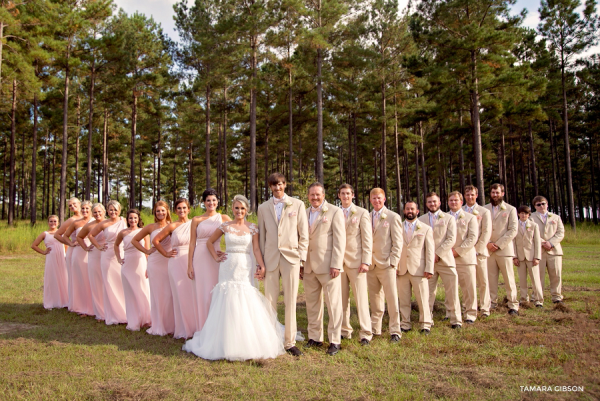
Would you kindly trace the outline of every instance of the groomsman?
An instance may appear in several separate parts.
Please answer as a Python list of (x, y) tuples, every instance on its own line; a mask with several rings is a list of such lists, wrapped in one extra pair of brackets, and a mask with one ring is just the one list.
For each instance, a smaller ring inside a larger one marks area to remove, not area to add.
[(372, 248), (373, 244), (371, 223), (368, 211), (353, 204), (354, 192), (353, 187), (346, 183), (340, 186), (338, 190), (338, 197), (342, 204), (342, 209), (345, 220), (346, 242), (343, 269), (341, 275), (342, 297), (342, 338), (350, 339), (353, 331), (350, 321), (350, 308), (349, 295), (351, 286), (355, 299), (360, 327), (360, 345), (369, 345), (372, 338), (371, 318), (369, 312), (367, 284), (367, 273), (372, 262)]
[(305, 347), (319, 347), (323, 345), (323, 294), (329, 315), (328, 333), (329, 347), (326, 354), (335, 355), (340, 349), (341, 340), (342, 310), (341, 279), (340, 274), (343, 270), (346, 238), (344, 216), (341, 209), (325, 202), (325, 190), (321, 183), (316, 182), (310, 185), (308, 192), (308, 197), (311, 207), (306, 211), (309, 223), (309, 240), (307, 260), (300, 272), (300, 276), (303, 280), (305, 293), (308, 324), (308, 334), (309, 340)]
[(477, 263), (476, 266), (476, 282), (478, 290), (479, 300), (482, 318), (490, 316), (490, 295), (488, 279), (488, 275), (487, 260), (489, 256), (487, 245), (491, 236), (492, 228), (491, 214), (486, 208), (477, 204), (478, 190), (475, 186), (469, 185), (465, 187), (464, 199), (466, 203), (462, 210), (475, 216), (478, 222), (478, 238), (475, 247)]
[(273, 194), (272, 198), (259, 206), (257, 213), (260, 236), (260, 247), (266, 267), (266, 274), (264, 282), (265, 296), (276, 312), (280, 288), (280, 276), (282, 284), (285, 308), (285, 322), (284, 345), (287, 352), (295, 356), (299, 356), (303, 353), (295, 346), (297, 329), (296, 314), (296, 302), (298, 293), (300, 269), (301, 265), (307, 258), (307, 254), (309, 238), (307, 218), (303, 201), (285, 195), (286, 181), (285, 176), (279, 173), (273, 173), (268, 179), (269, 186)]
[(434, 191), (426, 195), (426, 206), (429, 212), (418, 219), (432, 228), (435, 247), (435, 259), (433, 276), (429, 280), (429, 306), (432, 314), (436, 295), (438, 278), (441, 277), (445, 291), (445, 303), (446, 311), (449, 315), (451, 326), (454, 330), (462, 328), (462, 320), (460, 304), (458, 292), (458, 278), (455, 261), (452, 252), (452, 248), (456, 240), (456, 224), (455, 220), (451, 215), (443, 213), (440, 209), (441, 202), (439, 197)]
[(385, 310), (385, 300), (388, 306), (390, 342), (400, 342), (401, 332), (396, 279), (396, 272), (401, 256), (403, 245), (401, 216), (385, 208), (385, 192), (380, 188), (373, 188), (370, 193), (370, 201), (373, 208), (371, 215), (371, 224), (373, 232), (373, 262), (367, 274), (367, 278), (373, 335), (382, 335), (382, 321)]
[(504, 202), (503, 199), (505, 193), (503, 184), (496, 183), (491, 186), (490, 193), (491, 202), (484, 207), (491, 213), (492, 219), (492, 233), (487, 246), (490, 256), (488, 259), (488, 275), (490, 290), (491, 306), (493, 310), (497, 305), (498, 281), (500, 272), (502, 273), (505, 283), (506, 295), (508, 299), (509, 315), (518, 315), (519, 306), (516, 286), (514, 276), (513, 259), (516, 255), (513, 244), (513, 240), (517, 234), (518, 226), (518, 221), (516, 208)]
[(540, 281), (543, 289), (545, 282), (545, 272), (548, 271), (550, 282), (550, 286), (552, 301), (554, 303), (562, 302), (563, 296), (561, 291), (562, 283), (562, 259), (563, 253), (560, 243), (564, 237), (564, 226), (560, 217), (553, 213), (548, 212), (548, 202), (546, 198), (542, 196), (537, 196), (533, 199), (533, 203), (536, 210), (532, 215), (533, 221), (537, 223), (539, 227), (542, 240), (542, 253), (539, 267), (540, 277)]
[(463, 294), (463, 302), (465, 309), (465, 323), (470, 324), (474, 323), (477, 317), (477, 300), (476, 271), (477, 259), (476, 252), (474, 247), (478, 238), (478, 219), (473, 215), (465, 212), (460, 208), (463, 204), (463, 196), (459, 191), (454, 191), (449, 194), (448, 200), (449, 212), (456, 220), (457, 233), (456, 240), (452, 250), (456, 265), (456, 269), (458, 276), (458, 281)]
[(411, 330), (410, 318), (411, 314), (411, 286), (414, 292), (419, 309), (419, 318), (420, 332), (429, 336), (432, 321), (429, 304), (429, 288), (428, 281), (432, 276), (434, 271), (435, 247), (432, 230), (428, 225), (420, 223), (417, 218), (419, 213), (418, 206), (414, 201), (408, 201), (404, 207), (404, 244), (396, 280), (399, 297), (399, 305), (401, 316), (401, 330), (406, 332)]
[(518, 255), (513, 260), (514, 265), (518, 267), (518, 273), (520, 281), (520, 302), (529, 302), (527, 279), (528, 274), (530, 275), (533, 291), (532, 297), (537, 308), (543, 308), (543, 292), (540, 280), (539, 267), (542, 252), (541, 241), (539, 226), (530, 219), (531, 213), (531, 209), (527, 206), (523, 205), (518, 208), (519, 224), (519, 229), (514, 241), (515, 253)]

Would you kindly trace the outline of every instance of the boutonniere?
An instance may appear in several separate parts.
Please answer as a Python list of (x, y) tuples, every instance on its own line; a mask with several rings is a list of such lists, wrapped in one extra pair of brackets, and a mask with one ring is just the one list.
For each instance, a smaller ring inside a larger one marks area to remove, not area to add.
[(472, 212), (472, 214), (476, 216), (480, 214), (479, 213), (477, 209), (476, 211), (475, 208)]
[(554, 213), (548, 212), (547, 215), (549, 217), (551, 217), (553, 214)]
[(380, 217), (380, 219), (385, 220), (387, 218), (387, 214), (383, 213), (382, 213)]
[(350, 212), (351, 216), (355, 214), (356, 213), (356, 209), (355, 208), (351, 208)]
[(506, 210), (506, 206), (504, 202), (502, 202), (500, 206), (500, 210)]
[(289, 200), (288, 199), (285, 203), (285, 208), (290, 207), (288, 206), (292, 206), (293, 203)]
[(324, 205), (321, 210), (321, 215), (325, 214), (328, 210), (327, 206)]
[(416, 225), (416, 230), (414, 231), (419, 231), (417, 230), (421, 229), (421, 226), (418, 222)]
[(440, 219), (445, 217), (445, 214), (443, 212), (439, 212), (438, 217)]
[(459, 220), (464, 218), (464, 214), (461, 212), (459, 212), (458, 218)]

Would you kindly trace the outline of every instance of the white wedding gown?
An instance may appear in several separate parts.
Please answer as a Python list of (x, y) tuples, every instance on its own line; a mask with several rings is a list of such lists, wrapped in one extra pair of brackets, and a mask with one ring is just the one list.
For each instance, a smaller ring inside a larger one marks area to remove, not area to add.
[(193, 337), (184, 344), (183, 349), (205, 359), (212, 360), (226, 359), (231, 360), (242, 360), (275, 358), (285, 352), (283, 334), (275, 312), (270, 304), (257, 288), (250, 284), (254, 269), (251, 256), (252, 248), (252, 236), (258, 232), (257, 226), (251, 223), (249, 232), (242, 232), (224, 223), (220, 227), (225, 237), (227, 259), (219, 266), (219, 281), (213, 290), (208, 317), (202, 330), (195, 333)]

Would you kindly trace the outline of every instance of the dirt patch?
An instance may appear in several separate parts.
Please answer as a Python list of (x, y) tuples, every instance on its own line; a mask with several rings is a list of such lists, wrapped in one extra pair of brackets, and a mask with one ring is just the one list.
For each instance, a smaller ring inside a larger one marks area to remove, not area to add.
[(129, 400), (133, 401), (144, 400), (159, 400), (168, 398), (172, 391), (152, 384), (126, 383), (120, 380), (110, 380), (105, 382), (94, 384), (94, 392), (98, 399), (117, 400)]
[(553, 311), (557, 311), (565, 313), (572, 313), (573, 311), (567, 306), (562, 302), (557, 302), (559, 303), (556, 303), (553, 309), (555, 310)]
[(29, 324), (19, 323), (0, 322), (0, 335), (5, 334), (23, 331), (30, 330), (38, 327), (39, 326)]

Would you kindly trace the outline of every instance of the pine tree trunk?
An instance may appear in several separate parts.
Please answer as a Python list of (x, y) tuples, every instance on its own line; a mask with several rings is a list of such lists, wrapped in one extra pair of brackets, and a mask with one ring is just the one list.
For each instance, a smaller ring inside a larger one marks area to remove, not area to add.
[(162, 155), (162, 123), (159, 118), (158, 125), (158, 129), (157, 152), (157, 168), (156, 191), (156, 201), (161, 201), (161, 177)]
[(137, 128), (137, 97), (136, 88), (134, 87), (132, 95), (132, 101), (131, 136), (130, 159), (129, 189), (129, 208), (135, 208), (136, 191), (135, 172), (135, 152)]
[(227, 156), (228, 152), (227, 143), (227, 129), (228, 123), (227, 104), (228, 106), (227, 99), (227, 87), (224, 90), (224, 98), (225, 108), (224, 112), (223, 133), (223, 151), (224, 157), (223, 161), (224, 177), (224, 202), (223, 206), (224, 208), (224, 212), (227, 212), (228, 204), (228, 174), (227, 176), (228, 171)]
[(87, 154), (86, 188), (85, 193), (85, 199), (90, 199), (91, 190), (92, 160), (92, 145), (93, 127), (94, 105), (95, 74), (95, 54), (92, 54), (92, 60), (90, 76), (89, 109), (88, 133)]
[(16, 79), (13, 79), (12, 84), (12, 96), (11, 119), (11, 126), (10, 145), (11, 149), (10, 154), (10, 161), (9, 172), (10, 176), (9, 181), (9, 198), (8, 221), (8, 225), (13, 225), (15, 217), (15, 202), (16, 194), (15, 165), (16, 151), (15, 147), (16, 145), (15, 141), (16, 131), (16, 115), (17, 83)]
[(553, 189), (554, 199), (554, 203), (553, 207), (555, 211), (560, 209), (561, 211), (559, 198), (558, 193), (557, 166), (556, 155), (555, 151), (554, 138), (553, 126), (553, 122), (550, 118), (549, 122), (550, 134), (551, 153), (552, 165)]
[(521, 178), (521, 183), (520, 181), (521, 187), (521, 191), (522, 203), (526, 203), (526, 196), (525, 189), (526, 183), (525, 176), (524, 159), (523, 140), (523, 136), (520, 132), (519, 137), (520, 156), (519, 159), (519, 166), (523, 166), (520, 168)]
[[(76, 121), (76, 142), (75, 149), (76, 147), (75, 156), (75, 197), (78, 197), (80, 195), (79, 190), (79, 165), (80, 143), (81, 126), (80, 123), (80, 97), (78, 94), (77, 98)], [(86, 200), (89, 198), (85, 198)]]
[(265, 192), (264, 196), (267, 200), (269, 196), (268, 190), (269, 192), (268, 182), (267, 184), (268, 176), (269, 153), (269, 125), (267, 121), (265, 132), (264, 160), (264, 176), (265, 188)]
[(176, 155), (174, 155), (173, 162), (173, 166), (172, 177), (173, 183), (172, 202), (172, 207), (174, 210), (175, 206), (175, 202), (177, 199), (177, 185), (176, 166)]
[(420, 146), (420, 151), (421, 165), (423, 185), (423, 206), (425, 209), (426, 203), (426, 196), (428, 192), (428, 188), (427, 173), (425, 164), (424, 145), (424, 137), (422, 125), (422, 121), (419, 121), (418, 126), (421, 140), (419, 144)]
[(288, 184), (287, 186), (289, 195), (292, 196), (293, 194), (293, 181), (294, 177), (293, 172), (293, 113), (293, 103), (292, 72), (291, 65), (288, 72), (289, 76), (289, 88), (288, 111), (289, 116), (288, 125), (288, 150), (289, 154), (288, 171)]
[(143, 158), (143, 154), (141, 151), (139, 154), (139, 183), (138, 204), (138, 210), (142, 211), (143, 191), (143, 171), (142, 166)]
[(595, 166), (593, 146), (593, 137), (589, 139), (590, 158), (590, 162), (591, 184), (591, 194), (590, 192), (591, 197), (592, 217), (594, 224), (598, 224), (597, 208), (596, 204), (595, 183)]
[[(511, 157), (511, 176), (512, 180), (511, 185), (512, 183), (511, 191), (513, 195), (513, 203), (517, 208), (519, 204), (519, 198), (517, 188), (517, 177), (515, 168), (517, 163), (515, 156), (514, 147), (514, 143), (512, 135), (510, 139)], [(509, 132), (511, 129), (509, 127)]]
[(460, 189), (461, 193), (465, 194), (465, 186), (464, 163), (464, 139), (461, 135), (460, 142), (460, 151), (459, 158), (460, 172), (459, 176), (460, 184)]
[(564, 139), (564, 151), (566, 175), (567, 195), (567, 202), (569, 210), (569, 221), (573, 230), (576, 230), (576, 222), (574, 210), (573, 185), (572, 178), (572, 172), (570, 154), (569, 132), (568, 119), (568, 110), (566, 89), (565, 66), (564, 55), (561, 54), (562, 63), (561, 64), (561, 76), (563, 104)]
[(52, 163), (52, 170), (51, 168), (52, 174), (52, 191), (51, 195), (52, 199), (52, 214), (56, 214), (56, 192), (55, 188), (56, 180), (55, 174), (56, 176), (56, 134), (54, 134), (53, 136), (53, 140)]
[(532, 176), (534, 195), (535, 196), (539, 195), (539, 189), (538, 176), (536, 162), (533, 137), (531, 120), (528, 127), (529, 131), (530, 154), (532, 168)]
[(397, 198), (396, 202), (397, 212), (402, 215), (402, 189), (400, 171), (399, 143), (398, 134), (398, 125), (397, 102), (397, 97), (396, 88), (395, 86), (394, 97), (394, 127), (395, 149), (395, 158), (396, 190)]
[(478, 200), (480, 205), (485, 204), (485, 190), (483, 172), (482, 147), (479, 108), (479, 97), (478, 86), (477, 65), (476, 52), (471, 50), (472, 81), (471, 98), (471, 109), (473, 137), (473, 147), (475, 163), (475, 169), (478, 192)]
[[(322, 50), (320, 46), (317, 49), (317, 124), (317, 155), (316, 164), (316, 180), (324, 185), (324, 167), (323, 165), (324, 161), (323, 130), (323, 106), (322, 83)], [(322, 25), (321, 16), (321, 7), (322, 3), (321, 0), (317, 0), (318, 14), (318, 19), (317, 23), (319, 29)]]
[(68, 139), (68, 109), (70, 69), (69, 67), (70, 51), (70, 45), (68, 45), (67, 52), (67, 64), (65, 70), (64, 92), (63, 105), (63, 122), (62, 145), (61, 172), (60, 182), (59, 207), (58, 214), (60, 225), (64, 220), (65, 216), (66, 196), (67, 165)]
[(109, 197), (109, 191), (108, 168), (108, 144), (107, 140), (108, 132), (108, 111), (106, 108), (104, 111), (103, 140), (102, 172), (103, 176), (102, 177), (103, 188), (102, 195), (104, 204), (107, 204)]
[(381, 88), (382, 104), (382, 125), (380, 155), (380, 166), (381, 186), (385, 193), (389, 196), (387, 188), (387, 127), (386, 104), (386, 86), (385, 79), (384, 77)]
[(358, 167), (357, 138), (357, 134), (356, 123), (357, 117), (355, 112), (353, 112), (353, 142), (354, 164), (354, 181), (358, 186), (358, 170), (357, 165)]
[(207, 189), (211, 187), (210, 162), (210, 146), (211, 124), (211, 117), (210, 113), (211, 101), (211, 88), (210, 84), (206, 84), (206, 108), (205, 112), (206, 118), (205, 151), (205, 184)]
[(424, 208), (421, 208), (421, 199), (422, 201), (420, 190), (421, 192), (420, 181), (419, 152), (419, 146), (415, 146), (415, 157), (416, 179), (416, 196), (418, 208), (420, 210), (424, 210)]
[(7, 144), (7, 140), (5, 136), (4, 141), (3, 162), (3, 179), (2, 200), (2, 219), (3, 221), (6, 217), (6, 206), (7, 202), (6, 191), (6, 162)]
[(35, 93), (33, 103), (33, 120), (32, 143), (31, 179), (30, 204), (31, 210), (30, 219), (32, 227), (36, 223), (37, 211), (37, 170), (37, 144), (38, 122), (38, 102), (37, 93)]
[(188, 156), (188, 185), (189, 201), (191, 206), (193, 207), (195, 203), (195, 190), (193, 170), (194, 165), (193, 152), (193, 141), (190, 141), (189, 151)]
[(48, 193), (47, 188), (49, 167), (48, 164), (48, 158), (49, 136), (47, 131), (45, 138), (44, 154), (43, 167), (43, 175), (42, 194), (42, 198), (41, 215), (42, 219), (46, 219), (48, 217), (47, 208), (48, 203), (47, 200)]

